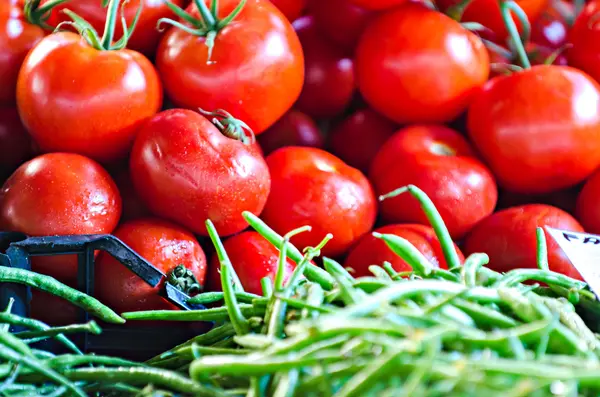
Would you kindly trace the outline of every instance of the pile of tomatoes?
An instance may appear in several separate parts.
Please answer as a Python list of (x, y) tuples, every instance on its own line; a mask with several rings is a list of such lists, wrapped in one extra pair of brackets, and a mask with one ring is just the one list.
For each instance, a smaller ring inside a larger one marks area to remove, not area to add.
[[(316, 246), (328, 232), (335, 236), (321, 252), (340, 261), (358, 276), (369, 275), (368, 266), (388, 261), (399, 272), (410, 268), (369, 232), (393, 233), (409, 240), (437, 266), (446, 267), (437, 238), (414, 197), (406, 194), (380, 201), (378, 197), (410, 183), (420, 187), (432, 200), (446, 222), (460, 256), (481, 251), (490, 254), (490, 267), (501, 271), (535, 266), (536, 226), (600, 233), (600, 84), (600, 0), (585, 3), (562, 0), (503, 1), (489, 0), (326, 0), (206, 0), (129, 0), (4, 0), (0, 1), (0, 215), (0, 229), (20, 231), (32, 236), (112, 233), (165, 272), (183, 263), (207, 289), (218, 288), (217, 260), (206, 240), (205, 219), (213, 221), (246, 291), (261, 293), (260, 279), (274, 275), (279, 251), (256, 233), (248, 230), (241, 212), (253, 212), (281, 235), (307, 224), (313, 228), (291, 240), (297, 247)], [(117, 311), (174, 308), (111, 256), (99, 255), (96, 265), (96, 296)], [(37, 291), (32, 300), (33, 316), (54, 324), (72, 322), (76, 309)], [(32, 268), (74, 286), (77, 274), (75, 257), (35, 258)], [(581, 276), (549, 237), (549, 268), (576, 278)]]

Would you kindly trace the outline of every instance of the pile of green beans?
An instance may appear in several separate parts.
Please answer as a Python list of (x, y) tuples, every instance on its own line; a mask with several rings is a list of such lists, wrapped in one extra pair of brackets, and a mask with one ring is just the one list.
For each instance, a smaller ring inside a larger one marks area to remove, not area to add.
[[(538, 228), (538, 269), (519, 269), (500, 274), (486, 267), (489, 259), (484, 253), (473, 254), (461, 263), (442, 219), (428, 197), (416, 186), (407, 186), (380, 199), (408, 193), (420, 202), (440, 241), (449, 270), (437, 268), (406, 240), (395, 235), (373, 234), (412, 266), (413, 272), (397, 273), (388, 262), (370, 267), (373, 276), (356, 278), (335, 260), (322, 257), (323, 269), (313, 263), (332, 236), (327, 234), (319, 245), (299, 250), (290, 243), (293, 236), (311, 229), (307, 225), (281, 237), (250, 212), (243, 215), (251, 226), (279, 249), (278, 271), (274, 280), (262, 279), (263, 295), (245, 293), (213, 224), (207, 220), (207, 228), (220, 262), (222, 292), (207, 292), (194, 296), (189, 302), (211, 305), (210, 309), (195, 311), (162, 310), (123, 313), (119, 318), (129, 321), (141, 320), (168, 321), (215, 321), (214, 328), (141, 364), (116, 358), (81, 354), (65, 335), (76, 331), (99, 332), (96, 324), (54, 328), (10, 314), (10, 307), (0, 317), (0, 323), (24, 325), (32, 330), (13, 334), (0, 327), (0, 395), (100, 395), (165, 396), (169, 395), (258, 397), (329, 396), (341, 397), (356, 396), (600, 396), (600, 340), (575, 310), (585, 306), (598, 308), (597, 299), (585, 283), (548, 270), (545, 234)], [(30, 342), (51, 336), (73, 350), (73, 354), (56, 356), (30, 348)], [(287, 282), (283, 280), (283, 267), (288, 258), (298, 264)], [(109, 313), (96, 304), (96, 312)]]

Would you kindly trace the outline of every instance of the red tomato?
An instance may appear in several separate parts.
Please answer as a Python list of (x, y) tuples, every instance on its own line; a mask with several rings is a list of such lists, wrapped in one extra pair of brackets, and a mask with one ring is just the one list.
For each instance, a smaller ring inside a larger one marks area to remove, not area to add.
[[(542, 13), (532, 26), (530, 41), (539, 45), (553, 49), (557, 49), (563, 47), (567, 42), (567, 35), (569, 28), (567, 21), (552, 6)], [(561, 3), (569, 4), (568, 3), (561, 1)]]
[(28, 53), (46, 34), (41, 27), (26, 22), (21, 7), (10, 2), (1, 2), (0, 8), (0, 106), (14, 106), (16, 103), (16, 90), (18, 74), (24, 59)]
[(600, 171), (596, 171), (585, 183), (577, 199), (575, 214), (580, 223), (581, 223), (587, 232), (596, 234), (600, 234), (600, 207), (598, 204), (600, 201)]
[(479, 38), (452, 19), (421, 4), (411, 3), (382, 14), (372, 20), (361, 37), (356, 53), (355, 63), (358, 87), (367, 102), (377, 111), (399, 123), (446, 122), (457, 117), (470, 103), (474, 93), (487, 80), (489, 73), (489, 59), (487, 51)]
[[(129, 41), (127, 47), (133, 50), (141, 52), (149, 57), (153, 56), (158, 46), (162, 33), (157, 27), (157, 22), (162, 18), (174, 18), (175, 14), (169, 9), (164, 0), (143, 0), (139, 20)], [(64, 8), (73, 11), (92, 25), (99, 35), (103, 34), (106, 21), (106, 8), (102, 6), (102, 0), (71, 0), (52, 9), (51, 26), (56, 27), (58, 23), (72, 20), (63, 12)], [(125, 18), (129, 27), (140, 7), (140, 0), (129, 0), (121, 3)], [(123, 33), (121, 22), (116, 25), (115, 38), (120, 39)], [(168, 0), (173, 4), (180, 7), (184, 5), (185, 0)]]
[(479, 150), (503, 188), (518, 193), (546, 193), (577, 184), (589, 176), (600, 164), (600, 86), (585, 74), (573, 68), (562, 66), (546, 66), (540, 65), (511, 75), (493, 78), (474, 99), (468, 113), (468, 130), (472, 141)]
[(598, 81), (600, 81), (600, 19), (597, 17), (600, 12), (600, 1), (594, 0), (588, 3), (578, 17), (569, 32), (568, 39), (570, 46), (567, 50), (569, 65), (582, 70)]
[(287, 113), (264, 133), (258, 137), (258, 141), (265, 155), (270, 153), (279, 148), (289, 146), (305, 146), (321, 148), (324, 146), (324, 137), (313, 119), (300, 111), (292, 110)]
[[(501, 42), (507, 38), (508, 34), (502, 18), (499, 6), (497, 0), (471, 0), (468, 4), (461, 19), (462, 22), (477, 22), (493, 30)], [(528, 17), (529, 22), (534, 23), (547, 6), (549, 0), (514, 0), (525, 13)], [(462, 2), (462, 0), (435, 0), (436, 3), (443, 12), (447, 12), (449, 8)], [(521, 25), (516, 17), (512, 17), (517, 25), (518, 29), (521, 30)]]
[[(224, 247), (245, 291), (259, 295), (262, 295), (261, 279), (267, 277), (274, 281), (278, 266), (279, 250), (256, 232), (252, 231), (246, 231), (231, 237), (224, 242)], [(217, 291), (221, 291), (220, 266), (217, 255), (213, 255), (210, 262), (209, 269), (209, 280), (208, 284), (211, 290)], [(284, 270), (284, 283), (288, 280), (296, 266), (296, 264), (288, 258)], [(296, 240), (296, 236), (291, 240)]]
[[(415, 185), (424, 191), (431, 199), (440, 213), (453, 238), (460, 239), (478, 222), (493, 212), (497, 199), (497, 190), (493, 176), (490, 172), (475, 156), (469, 144), (459, 133), (444, 126), (434, 125), (415, 125), (400, 130), (387, 141), (380, 150), (373, 161), (369, 175), (377, 194), (382, 195), (409, 184)], [(407, 193), (381, 202), (381, 215), (386, 222), (430, 224), (415, 198)]]
[(266, 202), (270, 187), (269, 170), (262, 155), (253, 147), (223, 135), (208, 119), (191, 110), (173, 109), (159, 113), (142, 128), (132, 150), (130, 168), (133, 181), (137, 191), (153, 213), (159, 216), (180, 223), (199, 235), (207, 235), (204, 222), (210, 218), (220, 234), (224, 236), (240, 232), (248, 226), (241, 214), (245, 211), (260, 214)]
[[(32, 288), (32, 298), (30, 302), (30, 314), (31, 318), (41, 321), (52, 326), (64, 326), (74, 324), (79, 322), (78, 313), (78, 307), (66, 300), (57, 296)], [(76, 288), (76, 283), (71, 283), (71, 287)]]
[(17, 110), (14, 108), (0, 108), (0, 181), (2, 181), (16, 170), (16, 168), (26, 161), (33, 157), (33, 150), (32, 143), (20, 120)]
[(352, 3), (363, 8), (371, 10), (382, 10), (391, 8), (407, 2), (409, 0), (346, 0)]
[(553, 57), (554, 59), (551, 64), (556, 65), (560, 65), (564, 66), (568, 64), (566, 55), (559, 50), (533, 43), (534, 42), (530, 42), (525, 45), (529, 61), (533, 65), (540, 65), (547, 64), (550, 58)]
[(121, 221), (143, 218), (151, 215), (151, 213), (138, 194), (133, 184), (131, 176), (128, 168), (124, 168), (113, 174), (114, 180), (120, 192), (122, 201), (122, 212)]
[(329, 146), (333, 154), (337, 156), (351, 166), (359, 169), (364, 172), (368, 172), (370, 166), (373, 159), (383, 144), (398, 130), (398, 125), (370, 109), (367, 108), (356, 111), (343, 120), (336, 126), (331, 131), (329, 135)]
[[(200, 285), (204, 284), (206, 269), (206, 258), (202, 249), (192, 233), (169, 222), (157, 219), (145, 218), (123, 223), (113, 234), (134, 250), (141, 256), (167, 275), (179, 265), (183, 265), (191, 271)], [(98, 299), (119, 313), (128, 311), (147, 310), (175, 309), (177, 307), (158, 295), (161, 286), (152, 287), (124, 266), (109, 254), (104, 252), (100, 255), (96, 268), (95, 277), (96, 294)]]
[[(386, 261), (390, 263), (394, 269), (398, 272), (412, 271), (412, 267), (406, 262), (387, 247), (386, 243), (370, 234), (365, 234), (350, 251), (344, 263), (344, 267), (351, 267), (354, 271), (353, 275), (357, 277), (374, 275), (367, 269), (372, 265), (381, 265)], [(393, 234), (408, 240), (412, 244), (435, 266), (448, 269), (440, 243), (434, 231), (431, 227), (418, 224), (399, 224), (385, 226), (377, 229), (374, 231), (384, 234)], [(455, 246), (461, 262), (465, 260), (459, 248)]]
[[(100, 234), (111, 233), (118, 223), (121, 213), (121, 199), (115, 184), (107, 172), (96, 162), (80, 155), (67, 153), (52, 153), (39, 156), (21, 165), (6, 182), (0, 192), (0, 224), (6, 230), (12, 230), (35, 236), (82, 234)], [(65, 281), (77, 279), (77, 258), (73, 255), (35, 258), (32, 262), (32, 269), (37, 272), (44, 273)]]
[(316, 0), (312, 0), (308, 2), (310, 14), (313, 16), (318, 27), (325, 37), (337, 46), (341, 46), (343, 50), (349, 53), (353, 53), (360, 37), (373, 13), (369, 10), (358, 6), (347, 0), (330, 0), (324, 1)]
[(293, 25), (298, 35), (304, 51), (305, 65), (305, 79), (303, 88), (295, 107), (313, 117), (331, 117), (342, 113), (350, 104), (355, 88), (353, 61), (337, 48), (324, 41), (322, 35), (318, 32), (313, 17), (305, 16), (295, 21)]
[(19, 112), (27, 129), (44, 152), (59, 151), (79, 153), (101, 162), (110, 162), (126, 155), (140, 126), (161, 108), (162, 92), (158, 76), (151, 63), (141, 54), (130, 50), (110, 51), (97, 51), (78, 35), (70, 32), (61, 32), (46, 37), (31, 51), (25, 60), (19, 76), (17, 91), (17, 100)]
[[(187, 108), (211, 110), (224, 109), (249, 125), (256, 135), (262, 133), (289, 110), (300, 94), (304, 77), (304, 63), (301, 45), (291, 25), (279, 11), (267, 0), (249, 0), (235, 20), (216, 35), (211, 58), (208, 63), (208, 50), (204, 38), (195, 36), (177, 28), (170, 29), (163, 38), (158, 49), (156, 63), (167, 93), (176, 105)], [(238, 5), (239, 0), (220, 0), (218, 15), (225, 17)], [(193, 3), (188, 9), (195, 17), (199, 15)]]
[[(488, 217), (479, 223), (466, 238), (464, 246), (465, 254), (480, 252), (488, 253), (490, 260), (488, 267), (494, 270), (504, 272), (518, 268), (536, 268), (536, 227), (542, 227), (547, 226), (560, 229), (578, 232), (583, 232), (582, 226), (569, 214), (557, 208), (551, 206), (538, 204), (530, 204), (511, 208), (499, 211)], [(549, 234), (545, 232), (548, 250), (549, 269), (581, 280), (581, 277), (559, 246)]]
[(294, 21), (302, 15), (307, 5), (307, 0), (270, 0), (286, 17), (290, 22)]
[(272, 178), (271, 192), (261, 217), (269, 226), (282, 235), (296, 228), (308, 225), (312, 226), (312, 230), (295, 236), (294, 240), (298, 247), (315, 246), (329, 233), (333, 233), (333, 238), (322, 250), (323, 255), (332, 257), (343, 254), (361, 236), (371, 230), (375, 220), (377, 205), (372, 188), (367, 179), (360, 171), (349, 166), (333, 155), (320, 149), (304, 147), (287, 147), (275, 151), (266, 158)]

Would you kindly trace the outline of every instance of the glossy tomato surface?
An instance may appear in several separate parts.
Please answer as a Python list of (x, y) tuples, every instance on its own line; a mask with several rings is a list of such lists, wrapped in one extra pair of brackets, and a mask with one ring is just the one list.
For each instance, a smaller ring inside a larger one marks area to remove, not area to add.
[[(373, 276), (368, 268), (372, 265), (377, 265), (381, 266), (384, 262), (389, 262), (397, 272), (412, 271), (412, 267), (397, 255), (388, 247), (384, 241), (369, 234), (365, 234), (350, 251), (344, 263), (344, 267), (349, 267), (353, 269), (355, 277), (368, 276)], [(407, 240), (416, 248), (436, 267), (447, 269), (448, 267), (443, 255), (441, 245), (432, 228), (428, 226), (417, 224), (397, 224), (395, 225), (388, 225), (374, 230), (382, 234), (392, 234), (403, 238)], [(465, 260), (459, 248), (455, 246), (461, 262)]]
[[(195, 109), (200, 108), (210, 111), (224, 109), (249, 125), (256, 135), (263, 132), (289, 110), (300, 94), (304, 78), (304, 60), (301, 45), (291, 25), (280, 11), (267, 0), (249, 0), (233, 22), (219, 32), (216, 36), (210, 62), (204, 38), (192, 35), (177, 28), (170, 29), (162, 39), (157, 53), (156, 64), (168, 95), (177, 106)], [(238, 4), (238, 0), (221, 0), (218, 15), (225, 18)], [(193, 15), (199, 16), (194, 3), (187, 8)]]
[[(39, 156), (21, 165), (5, 183), (0, 192), (0, 229), (17, 231), (33, 236), (92, 234), (102, 234), (111, 233), (118, 223), (121, 213), (121, 199), (115, 183), (106, 171), (94, 161), (81, 155), (65, 153), (52, 153)], [(36, 257), (32, 262), (32, 270), (56, 277), (62, 280), (74, 280), (77, 276), (77, 256)]]
[(158, 76), (152, 64), (141, 54), (130, 50), (110, 51), (97, 51), (78, 35), (70, 32), (61, 32), (45, 37), (28, 55), (19, 74), (17, 93), (18, 107), (22, 120), (42, 151), (47, 152), (63, 151), (79, 153), (104, 163), (120, 159), (127, 154), (141, 125), (159, 110), (162, 103), (162, 90)]
[(444, 14), (434, 11), (421, 4), (409, 3), (375, 17), (369, 24), (360, 39), (356, 52), (355, 64), (358, 86), (361, 93), (373, 109), (400, 123), (447, 122), (457, 117), (470, 103), (474, 93), (485, 83), (489, 74), (489, 56), (482, 42), (478, 37)]
[[(126, 222), (120, 225), (113, 234), (149, 262), (167, 275), (179, 265), (185, 266), (194, 276), (200, 285), (204, 284), (206, 269), (206, 257), (200, 245), (192, 233), (181, 227), (163, 220), (151, 218), (145, 218)], [(152, 287), (106, 252), (102, 252), (95, 268), (95, 286), (98, 299), (119, 313), (128, 311), (147, 310), (175, 309), (176, 307), (158, 294), (161, 285)]]
[(305, 146), (321, 148), (324, 146), (324, 138), (322, 133), (313, 119), (309, 116), (299, 111), (291, 110), (280, 119), (264, 133), (258, 137), (258, 141), (265, 155), (267, 155), (279, 148), (289, 146)]
[(600, 171), (596, 171), (585, 183), (577, 199), (575, 215), (580, 222), (588, 233), (600, 234)]
[(307, 6), (307, 0), (269, 0), (287, 17), (288, 21), (292, 22), (301, 16), (305, 10)]
[[(261, 279), (265, 277), (269, 277), (273, 283), (278, 267), (279, 250), (256, 232), (252, 231), (246, 231), (231, 237), (224, 242), (224, 247), (245, 291), (259, 295), (262, 295)], [(218, 291), (222, 290), (220, 275), (220, 266), (218, 258), (215, 253), (211, 259), (209, 269), (209, 285), (211, 290)], [(295, 263), (288, 258), (284, 268), (284, 284), (295, 269)]]
[(211, 219), (221, 236), (233, 234), (246, 228), (247, 224), (241, 214), (244, 210), (259, 215), (266, 202), (270, 187), (270, 174), (264, 159), (254, 146), (249, 146), (237, 140), (226, 137), (206, 118), (191, 110), (171, 109), (159, 113), (147, 123), (138, 135), (131, 154), (130, 173), (139, 195), (154, 214), (178, 223), (201, 235), (207, 235), (205, 220)]
[(11, 1), (3, 0), (0, 5), (0, 106), (14, 106), (16, 103), (16, 90), (18, 74), (22, 64), (27, 54), (45, 35), (43, 29), (38, 26), (30, 24), (25, 20), (22, 10), (20, 6)]
[(24, 162), (32, 158), (34, 151), (31, 140), (20, 120), (17, 110), (9, 107), (5, 108), (0, 108), (0, 182), (3, 181)]
[[(476, 226), (467, 237), (464, 244), (464, 254), (471, 254), (477, 252), (483, 252), (489, 255), (490, 261), (488, 267), (497, 271), (504, 272), (519, 268), (536, 268), (536, 227), (543, 227), (547, 226), (564, 230), (583, 232), (582, 226), (569, 214), (557, 208), (551, 206), (538, 204), (530, 204), (502, 210), (497, 212), (485, 219)], [(581, 276), (552, 237), (545, 230), (548, 252), (549, 269), (581, 280)]]
[[(398, 188), (412, 184), (423, 190), (431, 199), (440, 213), (453, 238), (460, 239), (478, 222), (493, 212), (497, 199), (497, 188), (492, 174), (475, 156), (468, 142), (457, 132), (447, 127), (439, 125), (414, 125), (400, 130), (386, 142), (377, 154), (371, 166), (369, 177), (373, 184), (377, 195), (387, 194)], [(381, 215), (386, 223), (409, 223), (430, 224), (416, 199), (407, 192), (396, 197), (384, 200), (381, 204)]]
[(353, 61), (351, 57), (346, 56), (344, 52), (324, 40), (321, 33), (317, 29), (314, 18), (310, 16), (305, 16), (295, 21), (293, 25), (297, 33), (303, 48), (305, 61), (305, 79), (302, 91), (295, 105), (296, 108), (314, 117), (333, 117), (343, 112), (349, 104), (355, 91), (355, 77)]
[(379, 11), (392, 8), (401, 4), (408, 2), (408, 0), (347, 0), (356, 5), (366, 9)]
[(366, 173), (368, 172), (373, 159), (381, 147), (398, 129), (398, 125), (385, 117), (368, 108), (364, 108), (356, 111), (348, 116), (333, 127), (328, 136), (328, 144), (330, 151), (351, 166), (357, 168)]
[(600, 86), (588, 76), (573, 68), (562, 66), (546, 66), (540, 65), (524, 71), (492, 79), (475, 98), (468, 112), (468, 130), (470, 138), (482, 155), (503, 188), (518, 193), (545, 193), (574, 185), (584, 180), (600, 165)]
[(361, 236), (371, 230), (375, 220), (377, 203), (371, 185), (365, 176), (358, 170), (345, 164), (342, 160), (323, 150), (305, 147), (286, 147), (271, 153), (266, 159), (272, 178), (271, 192), (262, 214), (263, 220), (272, 228), (281, 235), (299, 227), (310, 225), (313, 230), (294, 236), (295, 245), (301, 249), (307, 246), (315, 246), (329, 233), (333, 233), (333, 238), (321, 251), (324, 256), (335, 256), (343, 254)]
[[(165, 18), (178, 19), (166, 4), (164, 0), (130, 0), (121, 4), (121, 10), (118, 17), (124, 16), (129, 27), (141, 5), (140, 15), (134, 31), (128, 42), (127, 48), (141, 52), (149, 57), (153, 57), (163, 32), (157, 28), (158, 19)], [(53, 9), (51, 19), (53, 27), (62, 22), (72, 20), (62, 10), (67, 9), (71, 10), (91, 24), (101, 37), (104, 32), (107, 12), (107, 8), (103, 7), (101, 0), (71, 0)], [(115, 39), (121, 39), (123, 32), (120, 21), (116, 24)], [(184, 5), (185, 0), (169, 0), (173, 4), (180, 7)]]
[[(570, 27), (568, 23), (556, 8), (551, 5), (545, 10), (542, 13), (532, 26), (531, 35), (531, 41), (542, 46), (553, 49), (559, 49), (567, 43), (567, 35)], [(568, 6), (573, 4), (560, 0), (557, 3)]]
[(567, 50), (569, 65), (580, 69), (592, 76), (596, 81), (600, 81), (600, 19), (597, 17), (600, 12), (600, 1), (595, 0), (589, 2), (578, 16), (570, 30), (568, 37), (569, 47)]

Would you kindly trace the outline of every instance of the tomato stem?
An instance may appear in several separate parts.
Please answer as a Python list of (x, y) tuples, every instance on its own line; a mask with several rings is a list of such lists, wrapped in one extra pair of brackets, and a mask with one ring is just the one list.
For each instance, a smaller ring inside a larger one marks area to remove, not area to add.
[(213, 112), (209, 112), (199, 108), (199, 112), (204, 116), (210, 119), (213, 124), (227, 137), (238, 140), (247, 145), (255, 144), (255, 135), (249, 126), (241, 120), (237, 119), (227, 112), (225, 110), (219, 109)]
[(23, 10), (26, 21), (31, 24), (37, 25), (47, 30), (52, 30), (53, 28), (49, 25), (46, 22), (50, 16), (50, 13), (53, 8), (70, 0), (51, 0), (47, 2), (42, 6), (40, 6), (41, 0), (27, 0), (24, 5), (24, 9)]
[(168, 275), (168, 282), (176, 288), (189, 295), (194, 294), (201, 292), (202, 287), (195, 276), (190, 269), (186, 268), (182, 263), (170, 271)]
[[(504, 23), (509, 34), (511, 46), (514, 47), (524, 68), (530, 68), (531, 64), (528, 58), (527, 53), (523, 44), (525, 42), (529, 39), (531, 28), (527, 16), (523, 11), (518, 4), (511, 0), (507, 1), (500, 0), (499, 4)], [(520, 36), (516, 24), (512, 17), (513, 12), (521, 24), (523, 33)]]
[(103, 48), (108, 48), (112, 44), (114, 36), (116, 24), (119, 8), (119, 0), (110, 0), (108, 4), (108, 10), (105, 24), (104, 33), (102, 37), (101, 42)]
[(446, 15), (459, 22), (461, 21), (464, 13), (466, 9), (470, 4), (472, 0), (463, 0), (458, 3), (457, 4), (450, 7), (446, 10)]

